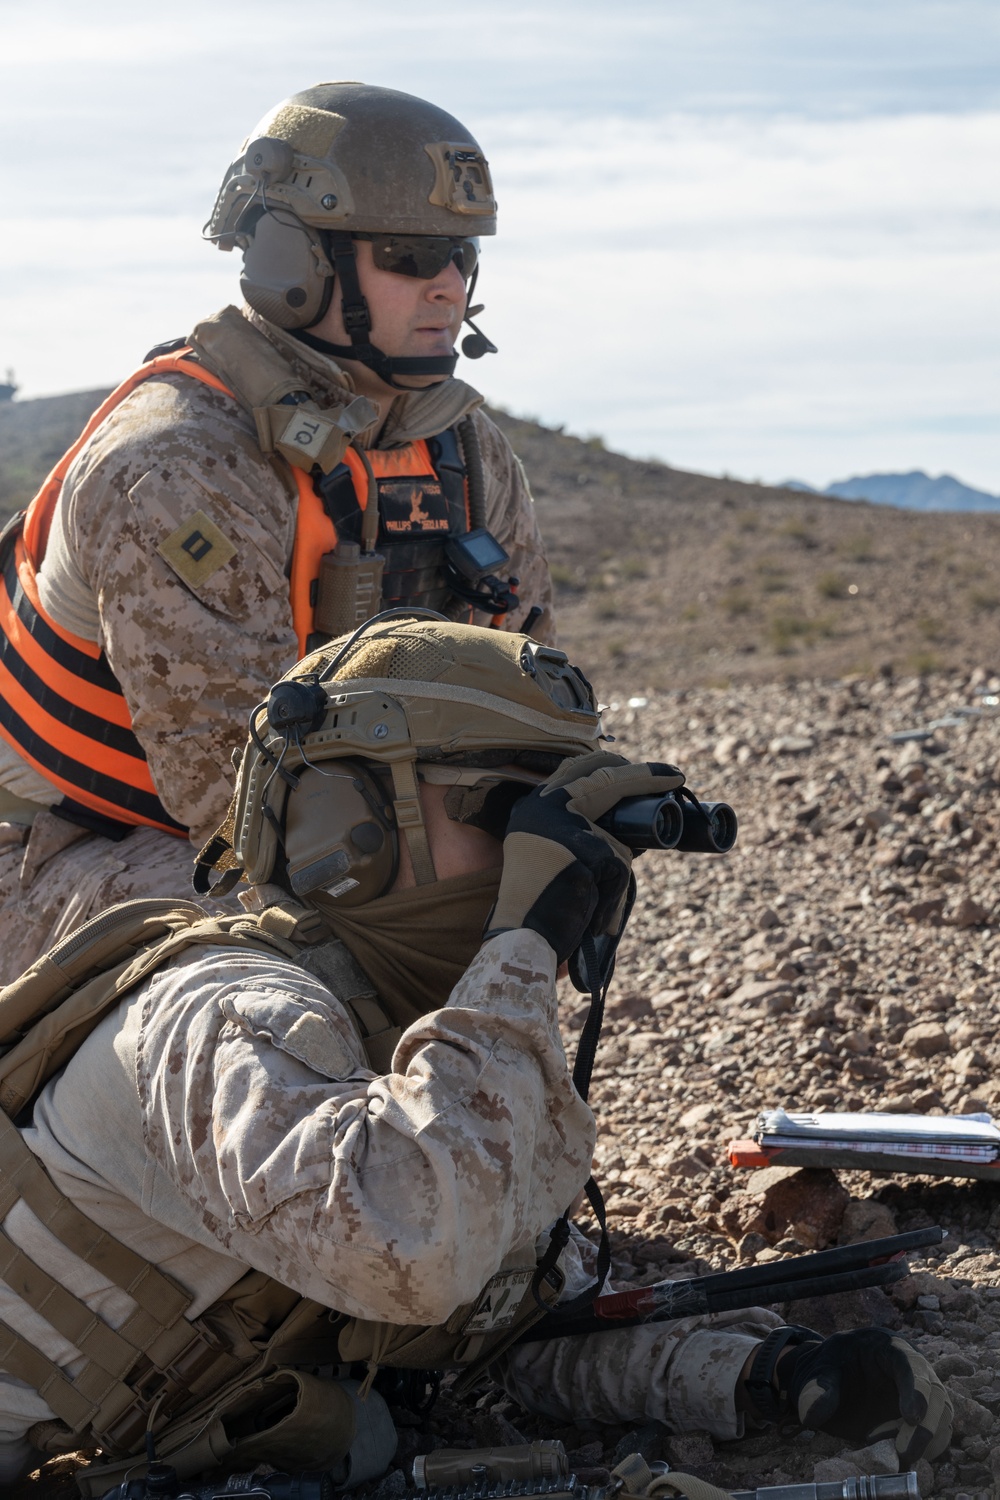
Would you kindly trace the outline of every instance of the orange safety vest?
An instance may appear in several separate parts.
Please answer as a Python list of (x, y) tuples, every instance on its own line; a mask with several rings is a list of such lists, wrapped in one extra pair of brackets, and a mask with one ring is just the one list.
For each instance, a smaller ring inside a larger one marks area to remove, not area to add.
[[(102, 648), (61, 627), (43, 609), (35, 582), (45, 554), (55, 508), (71, 462), (107, 416), (144, 380), (161, 374), (184, 373), (227, 395), (234, 395), (222, 381), (188, 357), (190, 349), (182, 349), (148, 360), (112, 392), (91, 418), (79, 438), (58, 462), (27, 509), (0, 537), (0, 734), (39, 774), (65, 794), (62, 809), (76, 820), (113, 834), (107, 825), (150, 826), (183, 837), (188, 831), (163, 808), (150, 774), (146, 756), (134, 732), (127, 702)], [(312, 475), (293, 467), (299, 494), (290, 583), (293, 623), (301, 656), (308, 650), (321, 557), (337, 546), (336, 509), (314, 486)], [(427, 442), (422, 440), (396, 450), (372, 451), (368, 456), (380, 493), (401, 479), (406, 482), (438, 477)], [(348, 480), (354, 503), (363, 513), (368, 499), (368, 477), (363, 459), (351, 448), (327, 480)]]

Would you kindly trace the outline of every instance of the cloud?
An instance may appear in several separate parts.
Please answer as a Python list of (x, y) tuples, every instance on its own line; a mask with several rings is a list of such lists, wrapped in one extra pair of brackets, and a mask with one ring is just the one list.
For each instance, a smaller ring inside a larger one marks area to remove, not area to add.
[(821, 478), (851, 469), (859, 442), (870, 459), (891, 466), (957, 467), (996, 488), (1000, 456), (988, 395), (998, 378), (997, 205), (983, 194), (1000, 147), (1000, 112), (950, 117), (917, 115), (834, 121), (671, 118), (634, 127), (621, 119), (549, 134), (546, 153), (527, 155), (520, 128), (501, 140), (494, 157), (504, 190), (504, 245), (484, 258), (482, 293), (490, 302), (485, 325), (504, 340), (504, 358), (482, 375), (494, 397), (516, 409), (545, 412), (579, 430), (596, 430), (631, 452), (660, 453), (679, 465), (780, 477), (796, 468)]
[[(343, 9), (310, 20), (309, 72), (368, 77), (431, 94), (471, 120), (489, 152), (499, 190), (502, 234), (485, 249), (479, 292), (488, 307), (482, 323), (502, 352), (463, 371), (500, 403), (688, 467), (821, 481), (865, 467), (948, 469), (985, 488), (1000, 488), (1000, 445), (987, 397), (997, 386), (996, 170), (1000, 105), (988, 63), (1000, 26), (1000, 11), (977, 0), (887, 0), (878, 8), (852, 0), (762, 0), (750, 7), (732, 0), (624, 0), (610, 25), (604, 0), (548, 0), (538, 8), (432, 3), (420, 11), (386, 0), (377, 36), (360, 14)], [(281, 9), (257, 0), (206, 7), (179, 0), (165, 21), (110, 2), (91, 14), (41, 0), (59, 21), (41, 53), (33, 15), (5, 13), (5, 232), (0, 241), (0, 365), (13, 363), (27, 395), (115, 382), (151, 346), (237, 294), (238, 257), (220, 255), (198, 238), (227, 160), (265, 107), (304, 81), (300, 40)]]

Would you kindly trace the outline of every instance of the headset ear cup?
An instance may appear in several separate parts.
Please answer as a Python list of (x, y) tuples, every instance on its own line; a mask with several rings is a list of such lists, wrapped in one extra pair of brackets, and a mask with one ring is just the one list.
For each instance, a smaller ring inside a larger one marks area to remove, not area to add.
[(289, 793), (285, 808), (284, 849), (289, 887), (300, 899), (311, 900), (336, 897), (339, 908), (347, 908), (366, 903), (384, 894), (394, 882), (398, 867), (399, 841), (391, 810), (391, 801), (361, 762), (347, 759), (329, 761), (322, 770), (310, 765), (298, 772), (298, 785)]
[(247, 303), (269, 321), (286, 330), (311, 327), (324, 315), (332, 294), (333, 274), (322, 243), (321, 233), (300, 221), (283, 208), (280, 213), (264, 212), (258, 220), (244, 254), (241, 288)]

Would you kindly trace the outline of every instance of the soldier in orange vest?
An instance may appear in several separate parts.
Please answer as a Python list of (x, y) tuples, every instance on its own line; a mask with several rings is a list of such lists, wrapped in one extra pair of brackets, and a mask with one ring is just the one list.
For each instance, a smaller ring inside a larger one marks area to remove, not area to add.
[[(454, 377), (457, 337), (470, 312), (481, 236), (495, 233), (495, 203), (487, 161), (465, 126), (438, 107), (397, 91), (347, 83), (318, 85), (282, 102), (260, 122), (227, 172), (205, 232), (222, 250), (241, 250), (243, 304), (205, 319), (186, 338), (157, 348), (107, 401), (2, 542), (0, 620), (0, 982), (13, 977), (46, 946), (105, 904), (133, 896), (189, 893), (190, 850), (219, 820), (230, 795), (229, 765), (251, 708), (299, 654), (390, 606), (421, 606), (552, 641), (549, 573), (522, 467), (471, 387)], [(473, 358), (494, 348), (475, 325), (462, 346)]]

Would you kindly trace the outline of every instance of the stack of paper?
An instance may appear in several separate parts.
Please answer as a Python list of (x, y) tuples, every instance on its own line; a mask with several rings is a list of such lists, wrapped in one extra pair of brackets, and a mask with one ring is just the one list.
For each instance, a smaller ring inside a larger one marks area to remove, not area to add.
[(988, 1114), (953, 1116), (896, 1115), (872, 1113), (790, 1113), (781, 1108), (760, 1114), (754, 1138), (763, 1150), (790, 1148), (950, 1160), (973, 1163), (990, 1162), (1000, 1157), (1000, 1132)]

